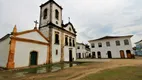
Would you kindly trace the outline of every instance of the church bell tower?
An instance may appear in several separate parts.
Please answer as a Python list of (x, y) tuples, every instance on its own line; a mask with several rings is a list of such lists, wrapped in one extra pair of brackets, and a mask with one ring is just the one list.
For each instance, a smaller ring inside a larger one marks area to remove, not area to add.
[(56, 26), (61, 27), (62, 21), (62, 7), (57, 4), (54, 0), (48, 0), (50, 1), (45, 2), (47, 3), (41, 4), (40, 9), (40, 18), (39, 25), (40, 29), (42, 27), (49, 26), (47, 25), (52, 24)]

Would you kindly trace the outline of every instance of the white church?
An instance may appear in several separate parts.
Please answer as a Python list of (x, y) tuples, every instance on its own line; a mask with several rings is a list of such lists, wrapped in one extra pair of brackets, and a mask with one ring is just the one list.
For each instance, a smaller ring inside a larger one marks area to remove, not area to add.
[(72, 23), (70, 22), (66, 23), (68, 24), (63, 24), (62, 15), (62, 9), (64, 9), (53, 0), (50, 0), (40, 6), (40, 15), (39, 28), (35, 27), (33, 30), (29, 30), (20, 32), (17, 31), (17, 27), (15, 26), (11, 34), (8, 34), (0, 39), (0, 67), (5, 68), (11, 69), (15, 68), (19, 68), (36, 65), (40, 65), (59, 62), (68, 61), (72, 62), (72, 61), (76, 60), (76, 33), (77, 33)]

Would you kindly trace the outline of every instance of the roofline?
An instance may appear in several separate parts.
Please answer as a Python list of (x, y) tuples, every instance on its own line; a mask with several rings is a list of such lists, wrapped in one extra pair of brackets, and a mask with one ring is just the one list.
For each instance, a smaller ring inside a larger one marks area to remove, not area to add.
[(49, 42), (49, 39), (44, 36), (38, 29), (33, 29), (31, 30), (27, 30), (19, 32), (14, 33), (15, 35), (16, 36), (28, 33), (32, 32), (36, 32), (35, 31), (39, 33), (45, 40)]
[[(104, 39), (100, 39), (106, 37), (118, 38), (128, 37), (132, 37), (134, 35), (129, 35), (125, 36), (106, 36), (96, 39), (87, 41), (89, 42), (101, 40), (105, 40)], [(111, 38), (109, 38), (109, 39), (110, 39)]]
[(50, 0), (46, 2), (45, 3), (40, 5), (40, 7), (46, 6), (45, 5), (50, 3), (51, 2), (55, 3), (60, 9), (64, 9), (62, 7), (53, 0)]
[(71, 33), (73, 32), (68, 31), (65, 29), (52, 23), (52, 22), (48, 23), (47, 25), (39, 27), (39, 29), (45, 27), (49, 25), (51, 25), (59, 29), (63, 30), (68, 33), (72, 35), (77, 36), (77, 34), (75, 33)]
[[(78, 33), (77, 32), (74, 27), (72, 23), (71, 22), (67, 22), (69, 23), (63, 24), (64, 25), (63, 28), (65, 28), (69, 25), (71, 25), (72, 29), (73, 29), (74, 33)], [(65, 27), (65, 25), (66, 25), (66, 26)]]
[(77, 43), (75, 44), (80, 44), (84, 45), (84, 43), (75, 42)]
[(6, 34), (6, 35), (1, 38), (0, 37), (0, 42), (1, 42), (10, 37), (11, 34)]
[(136, 44), (142, 41), (141, 39), (140, 41), (134, 43)]

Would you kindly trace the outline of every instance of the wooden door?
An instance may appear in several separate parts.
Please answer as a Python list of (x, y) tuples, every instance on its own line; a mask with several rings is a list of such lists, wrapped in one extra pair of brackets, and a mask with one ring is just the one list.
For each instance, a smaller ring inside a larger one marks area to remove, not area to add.
[(120, 56), (121, 58), (125, 58), (125, 55), (123, 50), (120, 51)]
[(30, 53), (30, 65), (37, 65), (37, 52), (34, 51)]
[(131, 53), (127, 53), (127, 58), (131, 58)]
[(126, 51), (127, 55), (127, 58), (132, 58), (131, 51), (129, 50)]

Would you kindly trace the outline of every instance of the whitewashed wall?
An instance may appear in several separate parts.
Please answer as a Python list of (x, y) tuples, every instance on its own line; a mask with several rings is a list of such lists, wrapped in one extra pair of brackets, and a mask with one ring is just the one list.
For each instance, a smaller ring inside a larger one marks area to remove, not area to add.
[[(61, 32), (57, 30), (53, 29), (52, 36), (52, 61), (53, 63), (60, 62), (61, 56)], [(55, 44), (55, 31), (58, 32), (59, 32), (59, 44)], [(56, 55), (56, 50), (58, 50), (58, 55)]]
[[(50, 21), (50, 2), (49, 4), (41, 8), (41, 14), (40, 12), (41, 16), (41, 20), (40, 23), (41, 25), (39, 26), (44, 26), (48, 24)], [(46, 8), (48, 9), (47, 14), (47, 19), (43, 19), (44, 13), (43, 13)]]
[(6, 67), (8, 59), (9, 54), (9, 50), (10, 44), (9, 46), (10, 40), (10, 38), (5, 39), (4, 41), (0, 42), (0, 67)]
[(75, 62), (76, 58), (76, 51), (75, 47), (65, 46), (64, 49), (64, 61), (69, 61), (69, 51), (71, 48), (72, 52), (72, 59), (73, 57)]
[(72, 26), (69, 24), (68, 26), (63, 29), (67, 29), (65, 30), (69, 31), (69, 28), (71, 28), (71, 31), (69, 32), (74, 33)]
[(47, 51), (48, 47), (45, 45), (38, 44), (25, 42), (16, 41), (16, 47), (15, 54), (14, 58), (15, 56), (14, 60), (15, 64), (15, 68), (20, 67), (22, 67), (29, 66), (30, 62), (29, 63), (30, 59), (30, 52), (35, 51), (39, 52), (38, 53), (38, 65), (45, 64), (48, 56), (47, 55), (48, 51), (47, 53), (48, 49)]
[(49, 26), (45, 27), (42, 27), (40, 30), (41, 33), (47, 38), (49, 38)]
[(34, 40), (45, 42), (47, 43), (46, 39), (45, 39), (36, 31), (34, 32), (32, 32), (24, 34), (17, 36), (17, 37), (29, 39)]
[[(76, 47), (73, 47), (73, 46), (69, 46), (69, 37), (71, 37), (74, 38), (75, 42), (76, 43), (76, 38), (73, 36), (69, 34), (64, 33), (64, 36), (68, 35), (68, 46), (65, 46), (65, 40), (64, 40), (64, 61), (69, 61), (69, 51), (70, 49), (72, 50), (72, 58), (74, 58), (74, 62), (76, 60)], [(65, 39), (65, 37), (64, 38)], [(76, 44), (75, 45), (76, 45)]]
[[(52, 7), (52, 23), (54, 23), (55, 24), (58, 26), (62, 27), (61, 26), (62, 20), (62, 11), (57, 5), (53, 4)], [(55, 17), (55, 10), (57, 9), (59, 13), (59, 18), (58, 21)], [(59, 23), (57, 24), (56, 23), (56, 21)]]
[[(94, 52), (95, 52), (97, 58), (98, 58), (97, 53), (99, 50), (101, 53), (101, 57), (104, 58), (108, 58), (107, 51), (111, 51), (112, 55), (112, 58), (120, 58), (120, 50), (124, 50), (125, 56), (126, 59), (127, 57), (126, 50), (130, 50), (133, 55), (131, 40), (129, 39), (131, 38), (125, 37), (127, 38), (117, 38), (111, 39), (99, 40), (90, 42), (90, 44), (93, 43), (95, 44), (95, 48), (92, 48), (91, 46), (91, 53)], [(124, 45), (124, 40), (127, 39), (129, 40), (129, 45)], [(120, 41), (120, 46), (116, 46), (116, 45), (115, 41), (118, 40)], [(106, 44), (107, 41), (111, 42), (110, 43), (110, 47), (107, 47)], [(98, 47), (98, 43), (101, 42), (102, 43), (102, 47)]]
[[(85, 45), (81, 44), (77, 44), (76, 48), (77, 52), (75, 53), (79, 54), (79, 53), (81, 54), (81, 58), (84, 58), (88, 56), (90, 52), (85, 49)], [(80, 47), (80, 49), (77, 48)], [(79, 57), (79, 56), (78, 54), (78, 59)]]

